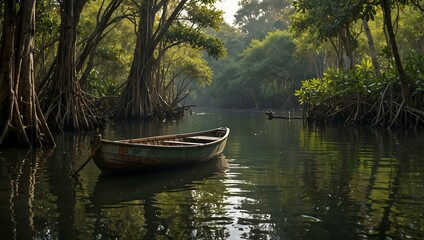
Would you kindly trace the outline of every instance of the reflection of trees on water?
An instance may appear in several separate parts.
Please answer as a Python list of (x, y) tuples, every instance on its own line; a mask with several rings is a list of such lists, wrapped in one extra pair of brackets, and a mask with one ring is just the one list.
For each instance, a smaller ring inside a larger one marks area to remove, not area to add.
[[(81, 158), (81, 153), (88, 152), (86, 145), (89, 136), (64, 134), (57, 138), (57, 147), (53, 149), (42, 149), (30, 150), (26, 156), (20, 156), (25, 152), (18, 150), (10, 150), (10, 154), (13, 158), (11, 165), (9, 174), (2, 174), (2, 176), (10, 175), (10, 220), (12, 223), (12, 229), (1, 234), (8, 239), (73, 239), (77, 238), (75, 215), (76, 205), (75, 185), (70, 173), (75, 163), (74, 158)], [(9, 234), (15, 235), (9, 238)]]
[[(335, 222), (333, 226), (339, 226), (336, 231), (329, 233), (333, 237), (336, 232), (341, 233), (345, 236), (352, 232), (356, 232), (365, 236), (382, 238), (389, 237), (393, 238), (416, 237), (409, 229), (414, 228), (422, 228), (418, 232), (424, 233), (424, 226), (420, 217), (410, 210), (411, 198), (417, 197), (423, 200), (424, 192), (419, 188), (415, 188), (410, 176), (412, 171), (410, 163), (422, 162), (422, 159), (410, 159), (411, 154), (410, 149), (411, 144), (416, 144), (413, 135), (407, 137), (401, 134), (388, 137), (389, 132), (375, 131), (366, 138), (360, 140), (354, 129), (337, 132), (337, 128), (332, 128), (333, 131), (324, 131), (319, 133), (315, 131), (304, 132), (302, 146), (309, 151), (317, 151), (316, 158), (304, 161), (304, 181), (310, 192), (307, 202), (316, 208), (323, 209), (328, 207), (329, 211), (321, 210), (309, 211), (319, 216), (323, 223), (331, 223), (332, 219), (347, 220), (347, 222)], [(335, 146), (331, 143), (334, 139), (348, 144), (340, 146)], [(414, 203), (416, 207), (415, 211), (423, 212), (422, 205)], [(352, 224), (352, 220), (343, 216), (345, 214), (356, 219), (357, 224)], [(419, 191), (413, 193), (404, 190), (411, 188)], [(331, 199), (338, 199), (339, 203), (331, 204)], [(342, 215), (335, 218), (335, 214)]]
[[(250, 239), (281, 237), (286, 236), (297, 239), (356, 239), (360, 236), (382, 238), (389, 237), (393, 238), (422, 237), (424, 232), (424, 223), (420, 215), (423, 211), (424, 190), (417, 183), (422, 184), (422, 179), (418, 179), (424, 163), (423, 159), (418, 159), (419, 154), (413, 150), (413, 146), (419, 147), (419, 134), (387, 136), (388, 132), (377, 130), (359, 134), (360, 129), (351, 128), (309, 129), (300, 128), (297, 147), (287, 148), (290, 139), (281, 138), (261, 144), (271, 146), (265, 150), (273, 151), (277, 148), (271, 145), (283, 147), (284, 154), (265, 159), (258, 158), (247, 164), (253, 168), (238, 168), (239, 176), (237, 185), (241, 192), (237, 194), (238, 200), (234, 205), (241, 209), (242, 216), (236, 216), (238, 225), (243, 237)], [(267, 164), (267, 168), (262, 168), (258, 163)], [(411, 208), (411, 204), (416, 208)]]
[(35, 205), (35, 199), (37, 184), (36, 178), (40, 170), (44, 164), (45, 159), (51, 154), (51, 150), (32, 150), (28, 151), (26, 156), (22, 157), (14, 155), (17, 160), (11, 161), (12, 164), (10, 168), (10, 182), (11, 186), (10, 197), (10, 219), (12, 223), (12, 232), (3, 232), (2, 235), (7, 238), (9, 234), (14, 234), (13, 239), (30, 239), (37, 236), (37, 227), (35, 224), (35, 220), (38, 216), (38, 211)]
[(90, 199), (92, 204), (86, 206), (86, 211), (95, 216), (95, 221), (92, 238), (100, 236), (108, 238), (139, 239), (155, 239), (168, 236), (178, 239), (183, 239), (201, 237), (222, 239), (226, 234), (222, 228), (206, 224), (208, 220), (213, 219), (214, 214), (222, 212), (222, 204), (226, 187), (219, 183), (220, 179), (217, 175), (223, 172), (226, 168), (223, 164), (227, 162), (226, 157), (201, 163), (181, 169), (175, 169), (139, 175), (123, 176), (100, 176)]
[(60, 169), (60, 171), (51, 171), (48, 181), (49, 186), (52, 195), (56, 196), (56, 200), (57, 224), (57, 230), (56, 234), (59, 239), (75, 239), (77, 235), (74, 228), (75, 218), (75, 213), (74, 209), (76, 204), (75, 193), (75, 186), (71, 176), (72, 165), (74, 163), (69, 156), (77, 157), (81, 146), (75, 146), (71, 144), (66, 144), (67, 141), (78, 143), (77, 136), (72, 137), (75, 139), (68, 139), (67, 136), (62, 136), (56, 140), (61, 147), (55, 151), (50, 163), (54, 169)]
[[(224, 239), (228, 234), (223, 224), (226, 220), (225, 201), (225, 196), (226, 188), (220, 181), (221, 178), (214, 177), (212, 173), (209, 177), (195, 180), (193, 183), (189, 183), (187, 191), (165, 192), (157, 194), (155, 198), (157, 203), (167, 203), (162, 205), (158, 212), (158, 216), (164, 220), (165, 226), (163, 226), (167, 231), (169, 235), (179, 239), (195, 238), (212, 239)], [(194, 188), (189, 186), (193, 184)], [(221, 171), (219, 166), (218, 170)]]

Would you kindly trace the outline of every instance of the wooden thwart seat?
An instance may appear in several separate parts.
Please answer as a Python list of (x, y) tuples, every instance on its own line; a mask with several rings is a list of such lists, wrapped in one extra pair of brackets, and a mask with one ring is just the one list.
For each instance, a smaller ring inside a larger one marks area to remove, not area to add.
[(184, 138), (187, 139), (187, 140), (196, 142), (200, 143), (204, 143), (216, 141), (222, 138), (218, 137), (208, 136), (193, 136), (192, 137), (188, 137)]
[(201, 145), (201, 143), (190, 142), (176, 141), (167, 140), (162, 142), (166, 143), (164, 144), (177, 145)]

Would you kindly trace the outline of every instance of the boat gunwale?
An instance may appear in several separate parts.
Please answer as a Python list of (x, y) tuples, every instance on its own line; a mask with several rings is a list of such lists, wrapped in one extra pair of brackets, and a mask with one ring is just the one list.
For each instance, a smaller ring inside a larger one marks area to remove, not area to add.
[[(133, 139), (114, 140), (100, 139), (101, 143), (117, 145), (121, 145), (134, 147), (143, 146), (141, 147), (162, 148), (195, 148), (204, 147), (220, 143), (227, 139), (230, 131), (229, 127), (222, 127), (218, 128), (204, 131), (184, 133), (179, 134), (165, 135), (152, 136), (148, 137)], [(158, 140), (165, 139), (180, 138), (194, 136), (198, 136), (202, 134), (214, 132), (214, 131), (225, 130), (225, 135), (214, 141), (203, 143), (198, 143), (198, 145), (157, 145), (141, 143), (133, 142), (127, 142), (130, 141), (143, 141)]]

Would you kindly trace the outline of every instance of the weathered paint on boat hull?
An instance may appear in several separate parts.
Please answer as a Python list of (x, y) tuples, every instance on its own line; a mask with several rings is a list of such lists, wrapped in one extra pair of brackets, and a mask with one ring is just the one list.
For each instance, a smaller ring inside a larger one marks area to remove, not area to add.
[(192, 164), (214, 158), (222, 153), (226, 145), (228, 132), (225, 137), (217, 141), (210, 143), (186, 146), (173, 146), (149, 145), (125, 143), (114, 141), (101, 140), (101, 146), (94, 156), (94, 160), (97, 166), (105, 173), (141, 172), (182, 166)]

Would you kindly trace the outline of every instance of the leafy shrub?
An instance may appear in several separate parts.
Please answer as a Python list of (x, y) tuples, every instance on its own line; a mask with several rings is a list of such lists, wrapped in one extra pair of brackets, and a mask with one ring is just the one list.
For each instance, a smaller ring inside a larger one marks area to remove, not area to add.
[(392, 77), (378, 78), (375, 73), (371, 61), (368, 59), (363, 59), (360, 64), (356, 64), (352, 70), (342, 71), (332, 68), (328, 69), (324, 74), (324, 78), (316, 78), (302, 81), (302, 85), (300, 89), (295, 91), (295, 96), (299, 97), (300, 104), (304, 104), (307, 103), (311, 105), (317, 105), (327, 99), (334, 97), (342, 98), (352, 96), (359, 96), (357, 95), (365, 96), (378, 97), (388, 83), (394, 81)]
[(404, 96), (402, 95), (399, 77), (397, 70), (391, 65), (378, 78), (374, 72), (373, 67), (370, 61), (366, 59), (362, 60), (360, 64), (355, 65), (354, 69), (346, 71), (339, 71), (335, 69), (328, 69), (324, 74), (323, 78), (306, 80), (302, 82), (302, 87), (294, 93), (299, 97), (300, 103), (308, 107), (308, 118), (321, 121), (332, 120), (354, 123), (368, 123), (374, 126), (380, 125), (393, 126), (416, 126), (424, 123), (424, 113), (422, 108), (424, 104), (424, 56), (416, 53), (412, 52), (403, 60), (404, 71), (407, 76), (410, 94), (412, 95), (412, 103), (405, 107), (404, 100)]
[(92, 94), (96, 96), (101, 97), (112, 95), (116, 95), (118, 91), (119, 87), (118, 83), (114, 81), (111, 79), (103, 79), (99, 77), (99, 75), (98, 71), (93, 69), (90, 73), (90, 75), (88, 79), (88, 82), (87, 91)]
[(424, 55), (420, 54), (416, 52), (410, 52), (405, 59), (405, 72), (410, 82), (410, 85), (412, 85), (414, 90), (412, 94), (424, 93)]

